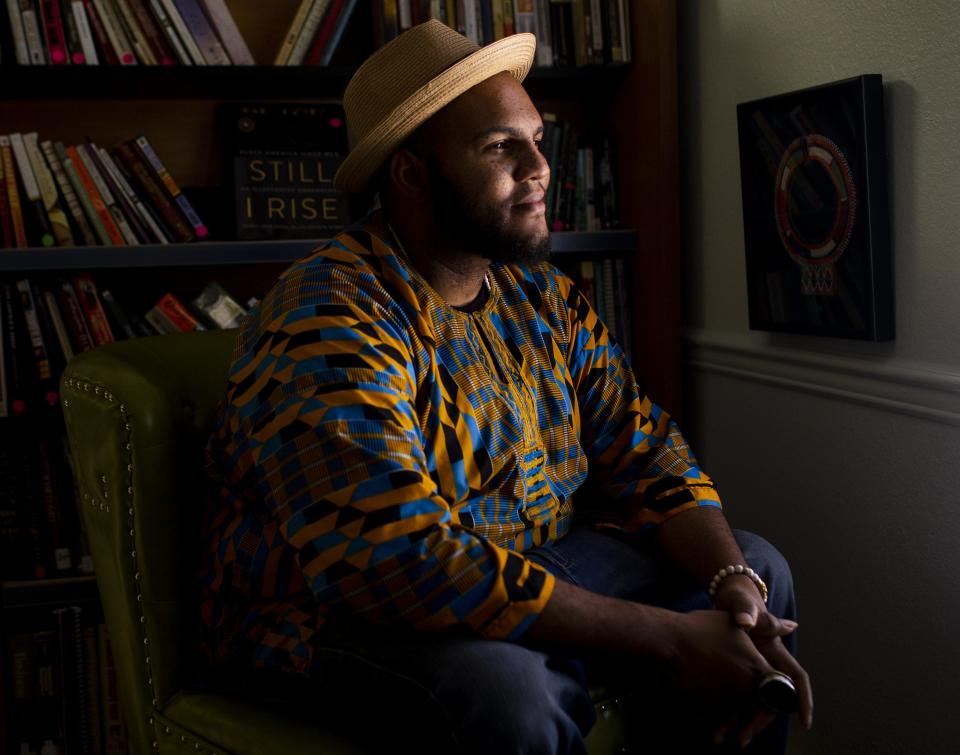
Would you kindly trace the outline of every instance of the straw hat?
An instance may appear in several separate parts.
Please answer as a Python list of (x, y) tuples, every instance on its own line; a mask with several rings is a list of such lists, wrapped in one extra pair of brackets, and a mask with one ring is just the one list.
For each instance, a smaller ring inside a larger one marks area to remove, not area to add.
[(508, 72), (520, 82), (525, 78), (532, 64), (536, 45), (535, 35), (528, 33), (513, 34), (482, 48), (439, 21), (432, 20), (411, 28), (376, 52), (361, 65), (349, 82), (343, 100), (346, 118), (356, 137), (356, 144), (341, 165), (334, 178), (334, 184), (339, 189), (353, 192), (366, 190), (370, 180), (390, 154), (423, 123), (445, 106), (472, 87), (501, 72)]

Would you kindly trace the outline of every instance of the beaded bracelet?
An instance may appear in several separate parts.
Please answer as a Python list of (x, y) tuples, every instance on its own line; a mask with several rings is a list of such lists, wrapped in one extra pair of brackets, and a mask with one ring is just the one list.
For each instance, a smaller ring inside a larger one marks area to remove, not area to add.
[(720, 584), (726, 577), (737, 574), (741, 574), (747, 576), (754, 582), (758, 589), (765, 604), (768, 596), (768, 588), (760, 576), (750, 567), (739, 564), (737, 565), (731, 565), (720, 569), (710, 582), (708, 593), (711, 598), (715, 597)]

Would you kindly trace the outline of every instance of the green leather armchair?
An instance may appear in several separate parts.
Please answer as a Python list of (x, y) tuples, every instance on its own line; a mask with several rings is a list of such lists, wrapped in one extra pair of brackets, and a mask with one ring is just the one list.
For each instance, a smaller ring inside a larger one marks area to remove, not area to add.
[[(216, 693), (196, 687), (192, 651), (197, 619), (196, 573), (200, 526), (201, 459), (217, 404), (223, 393), (234, 337), (233, 331), (212, 331), (140, 339), (112, 344), (79, 355), (70, 362), (61, 379), (61, 393), (74, 468), (107, 627), (111, 637), (132, 752), (265, 754), (298, 752), (339, 754), (369, 752), (346, 733), (332, 731), (312, 717), (265, 705), (241, 694)], [(598, 689), (594, 697), (598, 712), (597, 725), (587, 741), (591, 755), (620, 752), (625, 737), (621, 703)]]

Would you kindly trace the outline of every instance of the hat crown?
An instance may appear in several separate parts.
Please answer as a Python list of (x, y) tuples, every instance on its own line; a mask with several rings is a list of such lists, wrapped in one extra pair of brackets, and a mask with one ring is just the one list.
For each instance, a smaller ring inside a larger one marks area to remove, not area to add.
[(474, 42), (439, 21), (431, 20), (406, 31), (376, 52), (359, 67), (346, 88), (343, 100), (346, 117), (358, 140), (362, 139), (380, 122), (414, 93), (450, 66), (480, 49)]

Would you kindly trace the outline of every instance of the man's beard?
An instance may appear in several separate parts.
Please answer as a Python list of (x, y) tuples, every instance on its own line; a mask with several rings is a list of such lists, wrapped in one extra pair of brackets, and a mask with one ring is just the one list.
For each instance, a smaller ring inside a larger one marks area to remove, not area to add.
[(481, 205), (479, 199), (470, 196), (468, 192), (445, 176), (431, 154), (427, 162), (433, 190), (433, 221), (462, 249), (494, 262), (509, 264), (535, 265), (546, 260), (550, 253), (550, 234), (536, 235), (513, 232), (508, 228), (509, 206), (506, 211), (506, 217), (497, 207)]

